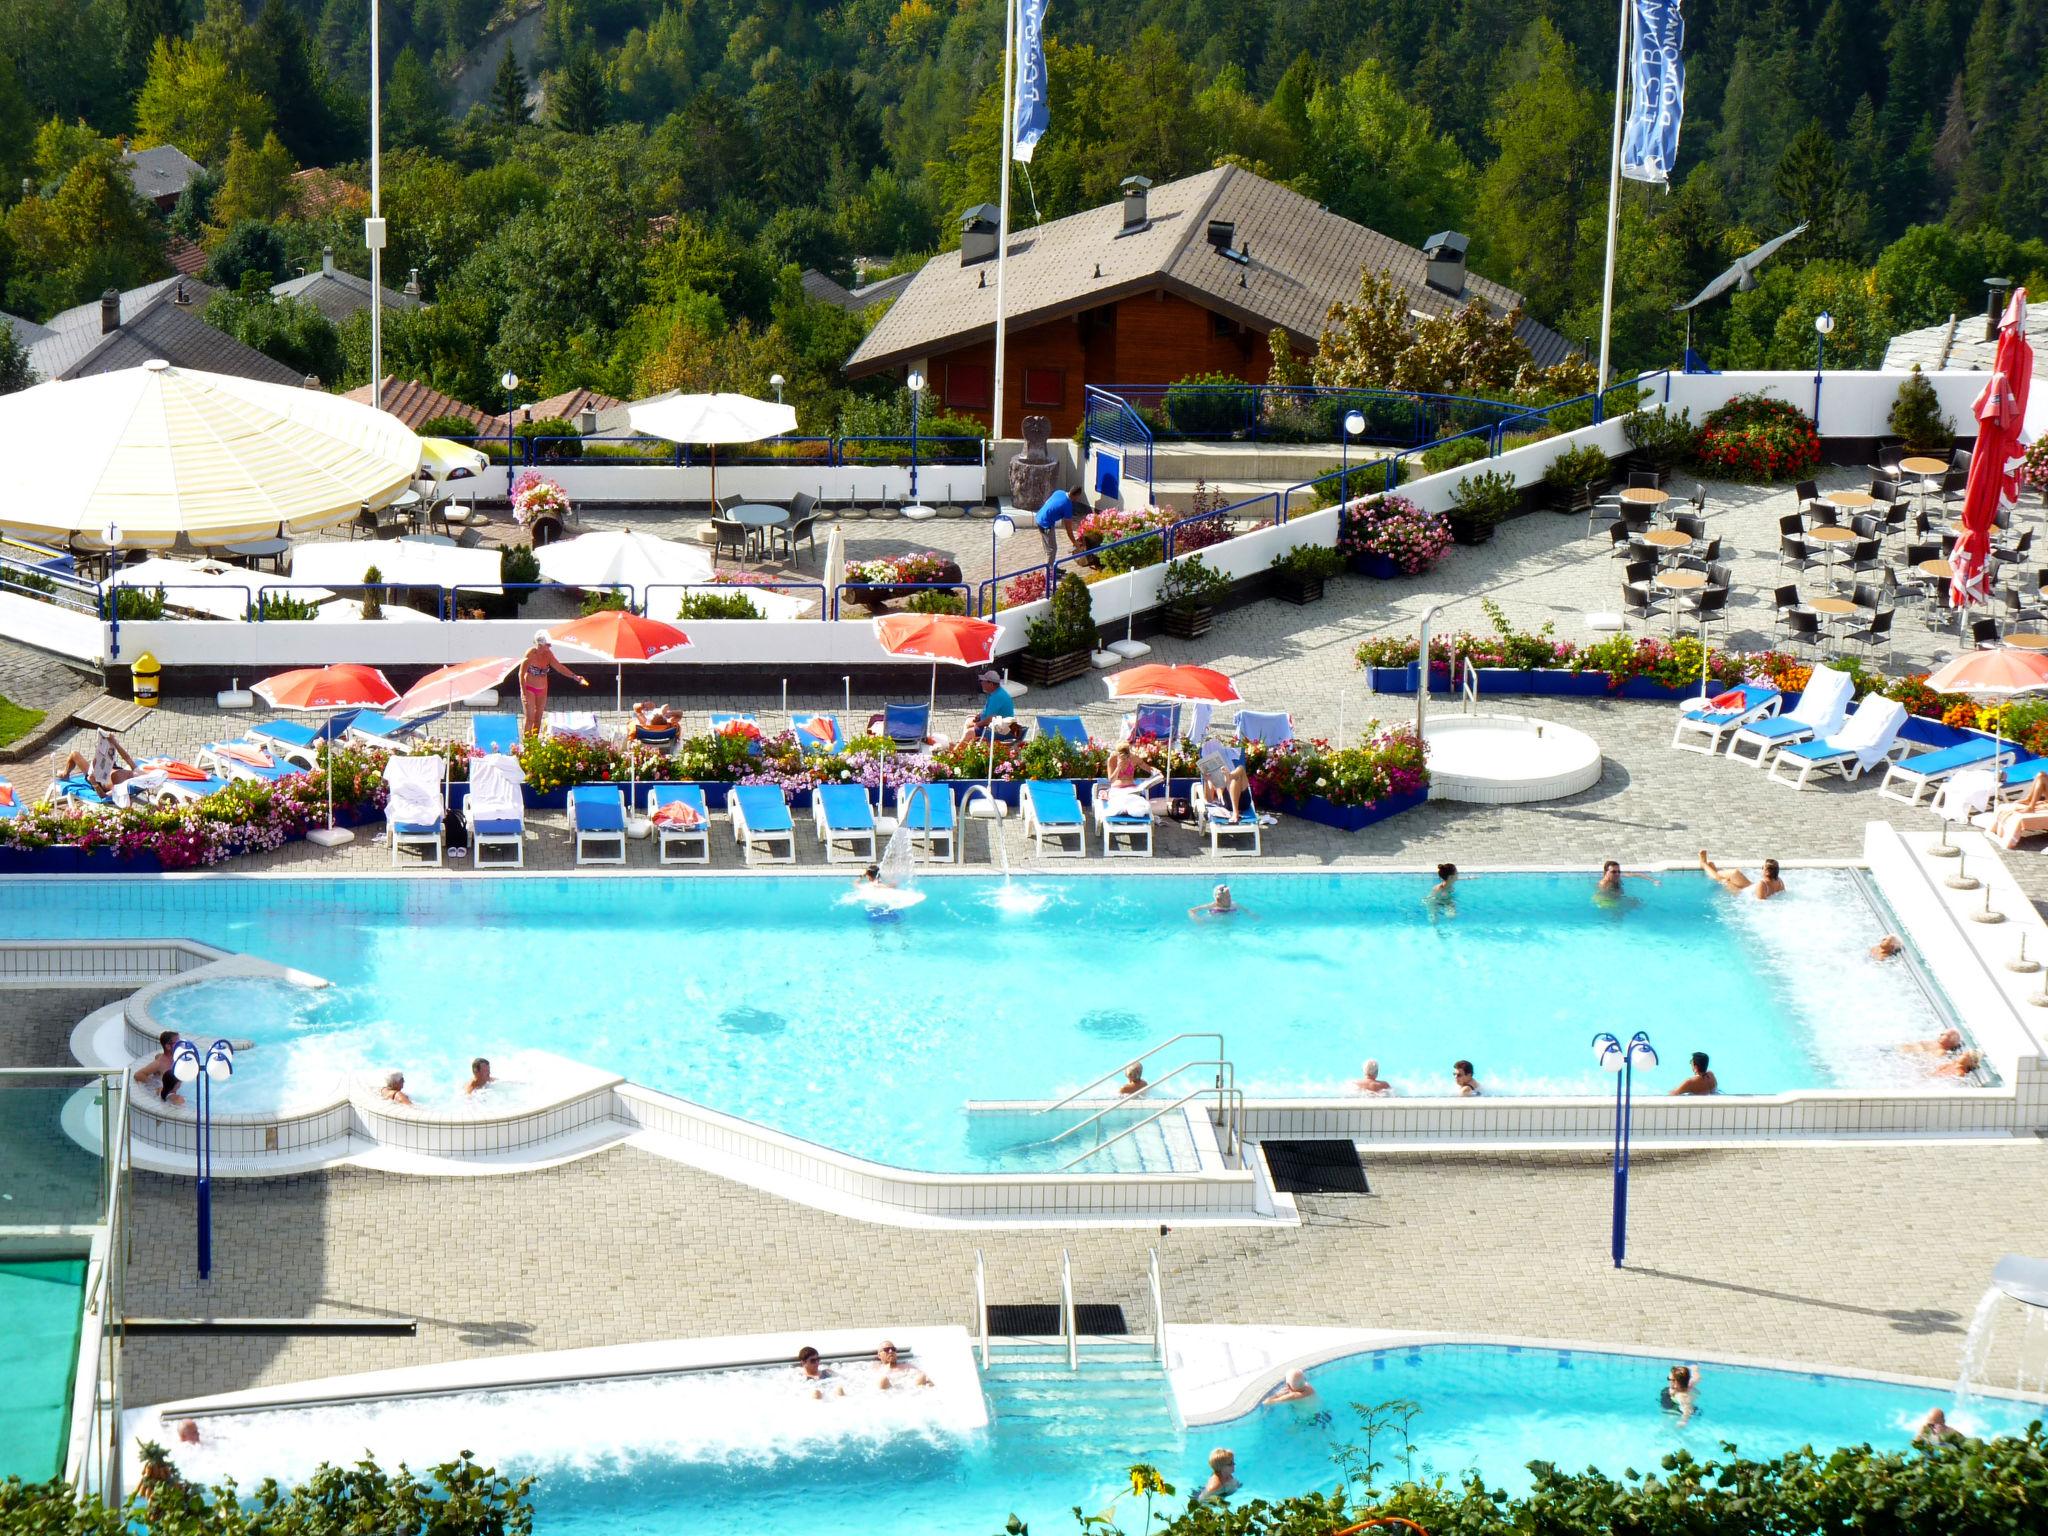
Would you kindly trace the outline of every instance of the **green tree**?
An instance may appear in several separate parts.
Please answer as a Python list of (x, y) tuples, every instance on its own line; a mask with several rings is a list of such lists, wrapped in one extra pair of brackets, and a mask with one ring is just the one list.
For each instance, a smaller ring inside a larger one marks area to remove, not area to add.
[(32, 165), (32, 145), (38, 134), (34, 113), (13, 62), (4, 52), (0, 52), (0, 200), (12, 198), (23, 176), (30, 172)]
[(1305, 156), (1307, 174), (1318, 195), (1332, 210), (1413, 245), (1439, 229), (1467, 227), (1471, 210), (1473, 170), (1454, 140), (1435, 132), (1429, 111), (1404, 97), (1384, 65), (1369, 59), (1345, 79), (1318, 91), (1308, 106), (1310, 137)]
[(721, 206), (733, 195), (752, 186), (759, 152), (750, 123), (736, 101), (712, 87), (698, 92), (681, 111), (662, 124), (650, 141), (648, 162), (655, 181), (655, 199), (662, 206), (687, 211), (707, 211)]
[(0, 0), (0, 34), (34, 118), (56, 115), (67, 121), (84, 121), (106, 135), (126, 131), (131, 125), (131, 95), (140, 70), (132, 74), (123, 63), (123, 36), (126, 23), (126, 0)]
[(162, 269), (159, 232), (132, 191), (131, 181), (111, 145), (105, 145), (78, 161), (51, 195), (23, 198), (8, 211), (1, 226), (16, 258), (3, 306), (10, 311), (39, 318), (95, 296), (107, 288), (133, 288)]
[(209, 223), (217, 237), (242, 222), (269, 222), (281, 217), (290, 203), (292, 174), (298, 169), (276, 133), (267, 133), (259, 145), (251, 146), (238, 132), (232, 137), (221, 185), (212, 200)]
[(11, 326), (0, 323), (0, 395), (17, 392), (39, 382), (40, 377), (31, 362), (27, 348)]
[(785, 265), (815, 269), (843, 283), (852, 283), (854, 272), (851, 251), (839, 226), (824, 211), (810, 208), (784, 208), (771, 217), (764, 226), (758, 239), (763, 254), (777, 269)]
[(35, 131), (30, 156), (30, 164), (36, 180), (44, 187), (54, 187), (80, 162), (96, 154), (104, 154), (112, 148), (108, 141), (88, 126), (51, 117)]
[(201, 163), (216, 164), (226, 156), (234, 133), (258, 143), (273, 125), (272, 106), (242, 77), (219, 51), (183, 39), (159, 38), (151, 53), (146, 77), (136, 104), (137, 143), (141, 145), (173, 144)]
[(323, 383), (338, 381), (344, 363), (339, 336), (333, 323), (314, 306), (291, 298), (275, 298), (260, 289), (253, 292), (224, 292), (213, 295), (203, 312), (206, 322), (302, 374), (319, 378)]
[(585, 135), (596, 133), (608, 119), (610, 109), (609, 94), (601, 65), (593, 49), (584, 48), (576, 51), (554, 76), (549, 93), (550, 120), (554, 126), (566, 132)]
[(532, 113), (528, 102), (529, 82), (514, 49), (508, 45), (501, 60), (487, 99), (491, 118), (499, 127), (516, 128), (531, 122)]
[(205, 270), (206, 281), (212, 286), (231, 291), (241, 291), (255, 277), (265, 288), (288, 277), (290, 268), (283, 238), (272, 224), (254, 219), (246, 219), (235, 224), (222, 236), (212, 252)]
[(1783, 209), (1787, 224), (1805, 223), (1808, 227), (1801, 241), (1801, 252), (1812, 258), (1840, 258), (1861, 254), (1868, 204), (1851, 189), (1849, 171), (1838, 155), (1832, 135), (1817, 120), (1808, 123), (1790, 143), (1772, 173), (1772, 189)]
[(387, 142), (395, 148), (413, 148), (437, 154), (447, 141), (450, 129), (445, 95), (436, 76), (411, 47), (402, 49), (394, 62), (383, 104)]
[(288, 0), (265, 0), (249, 30), (247, 73), (253, 86), (279, 111), (277, 130), (285, 147), (299, 163), (325, 165), (353, 153), (359, 138), (354, 112), (337, 112), (336, 93), (323, 67), (317, 62), (303, 16)]
[(1883, 302), (1872, 294), (1865, 270), (1851, 263), (1816, 260), (1803, 266), (1767, 264), (1755, 290), (1733, 296), (1724, 367), (1811, 371), (1818, 351), (1814, 320), (1824, 310), (1833, 316), (1836, 328), (1826, 342), (1826, 365), (1837, 368), (1875, 368), (1880, 364), (1893, 328)]

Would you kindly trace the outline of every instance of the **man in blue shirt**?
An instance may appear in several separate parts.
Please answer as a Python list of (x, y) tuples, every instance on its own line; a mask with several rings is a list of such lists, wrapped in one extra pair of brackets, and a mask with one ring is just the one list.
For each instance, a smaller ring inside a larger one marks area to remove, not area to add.
[(1057, 534), (1058, 524), (1072, 517), (1086, 515), (1089, 510), (1083, 493), (1055, 490), (1035, 514), (1035, 521), (1041, 535), (1047, 563), (1051, 564), (1058, 559)]
[(982, 709), (969, 723), (965, 734), (970, 739), (987, 736), (993, 739), (1013, 738), (1021, 734), (1015, 715), (1014, 701), (1002, 684), (1000, 674), (993, 670), (985, 670), (979, 679), (984, 698)]

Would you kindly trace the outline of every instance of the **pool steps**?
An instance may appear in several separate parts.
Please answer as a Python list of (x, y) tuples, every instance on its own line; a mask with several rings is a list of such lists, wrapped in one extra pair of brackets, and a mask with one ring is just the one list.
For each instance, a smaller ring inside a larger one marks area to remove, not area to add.
[(1169, 1380), (1148, 1339), (1083, 1336), (1078, 1370), (1069, 1371), (1064, 1342), (1015, 1339), (991, 1340), (989, 1366), (981, 1376), (990, 1419), (1018, 1426), (1033, 1440), (1087, 1439), (1104, 1452), (1136, 1455), (1181, 1429)]

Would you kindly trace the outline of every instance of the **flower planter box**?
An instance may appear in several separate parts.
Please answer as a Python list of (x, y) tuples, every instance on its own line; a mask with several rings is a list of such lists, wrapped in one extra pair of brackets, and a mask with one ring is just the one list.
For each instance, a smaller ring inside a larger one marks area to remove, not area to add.
[(1297, 606), (1304, 606), (1321, 600), (1324, 595), (1325, 579), (1321, 577), (1297, 577), (1276, 571), (1273, 578), (1276, 594), (1284, 600)]
[[(1617, 697), (1633, 699), (1680, 700), (1698, 693), (1697, 681), (1674, 686), (1639, 677), (1627, 679), (1619, 689), (1611, 688), (1609, 674), (1546, 669), (1479, 668), (1479, 690), (1482, 701), (1490, 695), (1526, 696)], [(1372, 667), (1367, 669), (1372, 689), (1380, 693), (1413, 694), (1416, 690), (1415, 666), (1403, 668)], [(1432, 667), (1430, 692), (1448, 694), (1456, 691), (1448, 668)]]
[(1353, 573), (1375, 579), (1386, 580), (1396, 579), (1404, 574), (1396, 561), (1390, 556), (1368, 553), (1349, 556), (1349, 568)]
[(1084, 650), (1047, 657), (1025, 652), (1017, 657), (1014, 665), (1017, 675), (1030, 686), (1054, 686), (1088, 674), (1091, 668), (1090, 652)]
[(1189, 640), (1201, 637), (1209, 631), (1213, 623), (1214, 610), (1208, 606), (1190, 610), (1169, 608), (1164, 611), (1162, 626), (1168, 635), (1178, 639)]
[(121, 857), (106, 849), (88, 851), (79, 847), (59, 845), (41, 848), (0, 848), (0, 876), (78, 874), (112, 875), (160, 873), (163, 867), (154, 853), (140, 853), (130, 857)]
[(1469, 547), (1482, 545), (1492, 539), (1496, 525), (1492, 520), (1468, 519), (1452, 513), (1449, 518), (1453, 540), (1456, 544)]
[(1413, 809), (1425, 803), (1429, 797), (1425, 790), (1393, 796), (1369, 806), (1340, 806), (1319, 795), (1302, 801), (1279, 797), (1271, 803), (1273, 808), (1285, 814), (1346, 831), (1354, 831)]

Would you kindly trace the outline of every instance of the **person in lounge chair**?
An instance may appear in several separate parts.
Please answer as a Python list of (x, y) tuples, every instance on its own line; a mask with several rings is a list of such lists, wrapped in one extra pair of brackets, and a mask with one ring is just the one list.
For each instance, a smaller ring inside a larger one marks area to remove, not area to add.
[(1753, 882), (1739, 869), (1722, 870), (1708, 856), (1707, 850), (1701, 849), (1698, 855), (1700, 868), (1730, 893), (1738, 895), (1748, 892), (1758, 900), (1766, 900), (1784, 891), (1778, 861), (1770, 857), (1763, 861), (1761, 878)]
[(1468, 1060), (1461, 1059), (1453, 1063), (1454, 1080), (1459, 1096), (1482, 1097), (1482, 1090), (1476, 1078), (1473, 1064)]
[(1660, 1391), (1659, 1402), (1664, 1411), (1676, 1414), (1680, 1425), (1685, 1425), (1697, 1411), (1700, 1373), (1696, 1366), (1677, 1365), (1671, 1368), (1666, 1384)]
[(1937, 1055), (1945, 1057), (1952, 1056), (1964, 1049), (1966, 1041), (1960, 1030), (1952, 1027), (1942, 1031), (1936, 1039), (1908, 1042), (1898, 1047), (1902, 1053)]
[(379, 1098), (398, 1105), (410, 1107), (414, 1104), (405, 1090), (405, 1078), (403, 1072), (391, 1072), (378, 1091)]
[(1376, 1059), (1366, 1059), (1362, 1064), (1362, 1077), (1347, 1085), (1357, 1092), (1375, 1096), (1392, 1094), (1392, 1085), (1379, 1077), (1379, 1064)]
[(1165, 781), (1165, 776), (1155, 769), (1141, 779), (1139, 775), (1144, 763), (1133, 744), (1125, 740), (1112, 747), (1106, 760), (1105, 773), (1109, 788), (1106, 804), (1110, 815), (1150, 816), (1148, 796), (1150, 789)]
[(894, 1375), (899, 1369), (911, 1373), (911, 1384), (918, 1387), (931, 1387), (933, 1383), (927, 1374), (913, 1366), (904, 1365), (899, 1362), (897, 1347), (892, 1342), (884, 1341), (877, 1349), (877, 1360), (879, 1368), (878, 1389), (890, 1391)]
[(1023, 737), (1023, 728), (1016, 719), (1014, 703), (998, 672), (992, 669), (980, 673), (979, 684), (983, 694), (982, 708), (968, 723), (963, 733), (965, 739), (974, 740), (986, 738), (999, 741), (1020, 741)]
[(548, 633), (544, 630), (536, 632), (533, 643), (522, 657), (519, 668), (524, 734), (532, 737), (540, 733), (546, 713), (550, 673), (559, 673), (586, 688), (590, 685), (587, 679), (562, 663), (553, 651)]
[(465, 1095), (473, 1095), (497, 1082), (492, 1073), (489, 1059), (480, 1057), (474, 1059), (471, 1065), (472, 1075), (464, 1090)]
[(1989, 830), (1992, 839), (2008, 849), (2012, 849), (2027, 836), (2035, 835), (2044, 830), (2042, 822), (2048, 819), (2048, 772), (2033, 777), (2020, 798), (1997, 808), (1993, 814)]
[(1242, 761), (1232, 762), (1219, 743), (1210, 743), (1204, 747), (1200, 760), (1200, 767), (1205, 789), (1211, 804), (1225, 804), (1232, 822), (1240, 819), (1242, 806), (1251, 793), (1248, 773)]
[(1696, 1051), (1691, 1054), (1692, 1075), (1670, 1090), (1670, 1096), (1690, 1096), (1711, 1095), (1718, 1092), (1718, 1080), (1709, 1067), (1709, 1057), (1706, 1052)]
[(114, 785), (127, 781), (138, 772), (136, 761), (112, 731), (100, 727), (97, 731), (90, 759), (78, 751), (73, 751), (58, 765), (53, 757), (52, 783), (82, 773), (93, 789), (105, 796)]
[(671, 706), (641, 701), (633, 706), (633, 737), (638, 743), (650, 745), (673, 745), (680, 739), (681, 715)]
[(134, 1081), (143, 1085), (156, 1084), (160, 1101), (181, 1107), (185, 1101), (177, 1092), (178, 1080), (172, 1067), (172, 1055), (179, 1038), (177, 1031), (167, 1030), (159, 1034), (159, 1053), (135, 1071)]

